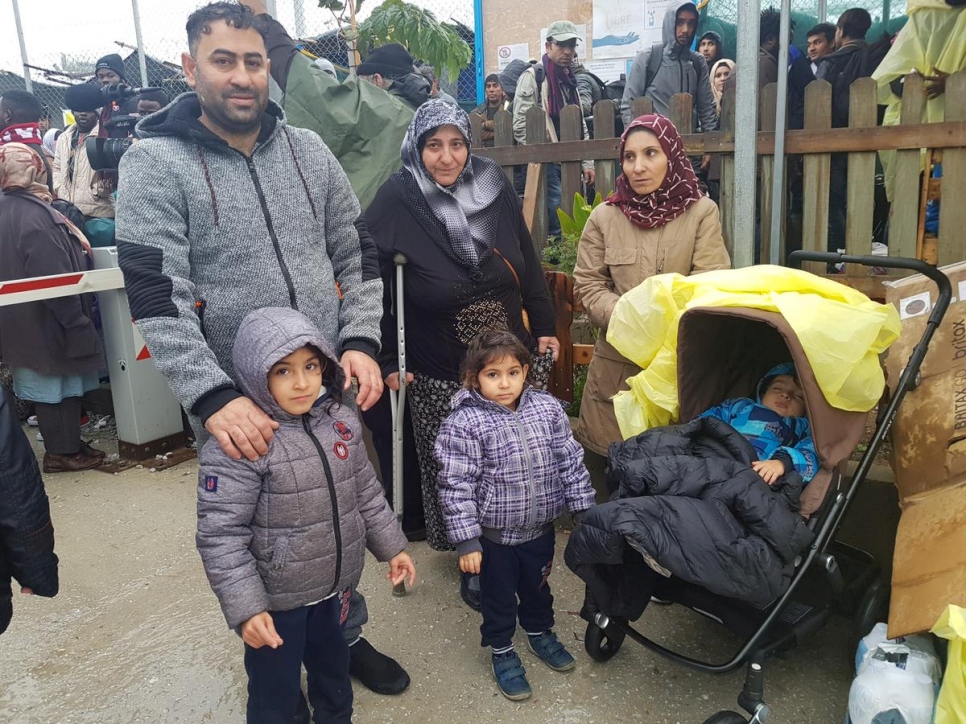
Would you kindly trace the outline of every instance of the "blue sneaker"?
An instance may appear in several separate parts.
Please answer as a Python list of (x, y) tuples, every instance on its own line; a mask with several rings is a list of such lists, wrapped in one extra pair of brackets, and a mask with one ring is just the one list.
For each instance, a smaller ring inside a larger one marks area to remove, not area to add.
[(531, 696), (532, 691), (525, 674), (525, 670), (519, 657), (515, 651), (511, 650), (505, 653), (492, 655), (492, 668), (494, 676), (502, 694), (507, 698), (514, 701), (524, 700)]
[(556, 635), (551, 629), (538, 636), (527, 635), (527, 643), (529, 650), (555, 671), (569, 671), (575, 667), (575, 659), (558, 640)]

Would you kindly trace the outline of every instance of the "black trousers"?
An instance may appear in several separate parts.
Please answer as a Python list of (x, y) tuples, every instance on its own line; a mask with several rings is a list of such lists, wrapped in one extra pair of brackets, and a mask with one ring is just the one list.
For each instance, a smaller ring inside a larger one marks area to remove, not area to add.
[(265, 646), (257, 650), (245, 645), (245, 666), (249, 679), (248, 687), (247, 724), (292, 724), (301, 703), (301, 668), (304, 663), (307, 674), (308, 698), (313, 707), (315, 723), (339, 724), (351, 722), (353, 697), (349, 673), (349, 648), (343, 636), (341, 621), (342, 596), (334, 596), (312, 606), (271, 613), (276, 630), (284, 643), (276, 649)]
[[(403, 433), (403, 513), (402, 526), (404, 531), (408, 533), (425, 528), (424, 512), (421, 483), (421, 476), (410, 413), (411, 405), (407, 404), (405, 414)], [(363, 421), (370, 431), (374, 448), (378, 457), (382, 483), (387, 497), (391, 505), (393, 498), (392, 437), (392, 417), (389, 390), (387, 387), (379, 400), (371, 409), (362, 412)]]
[(82, 406), (82, 399), (78, 397), (70, 397), (57, 404), (34, 403), (35, 411), (37, 415), (39, 428), (44, 440), (44, 446), (47, 453), (54, 455), (72, 455), (78, 453), (81, 448), (81, 441), (80, 422)]
[(834, 253), (846, 247), (846, 229), (848, 178), (848, 154), (844, 153), (831, 154), (829, 184), (828, 251)]
[(481, 626), (482, 647), (502, 648), (510, 646), (518, 618), (521, 627), (528, 633), (542, 633), (554, 626), (553, 601), (548, 581), (553, 566), (555, 533), (551, 530), (535, 540), (512, 546), (497, 543), (481, 537), (483, 551), (480, 578), (483, 622)]

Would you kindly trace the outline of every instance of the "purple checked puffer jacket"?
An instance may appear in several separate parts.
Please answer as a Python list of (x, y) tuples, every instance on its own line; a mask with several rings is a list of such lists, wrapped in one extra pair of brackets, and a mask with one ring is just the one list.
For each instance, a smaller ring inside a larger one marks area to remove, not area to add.
[(521, 396), (516, 411), (484, 398), (476, 391), (462, 390), (453, 397), (453, 411), (441, 427), (435, 445), (435, 455), (440, 464), (439, 493), (448, 537), (461, 555), (481, 549), (479, 538), (483, 534), (505, 545), (515, 545), (535, 539), (567, 508), (572, 514), (584, 511), (595, 505), (595, 494), (583, 461), (583, 449), (573, 438), (569, 421), (559, 401), (548, 393), (528, 387)]

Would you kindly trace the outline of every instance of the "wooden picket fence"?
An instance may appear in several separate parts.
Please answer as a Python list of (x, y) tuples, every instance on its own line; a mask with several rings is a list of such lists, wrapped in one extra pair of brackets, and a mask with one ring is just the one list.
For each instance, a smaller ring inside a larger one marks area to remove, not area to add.
[[(819, 80), (807, 86), (805, 98), (805, 129), (786, 132), (785, 154), (803, 156), (802, 249), (820, 251), (827, 250), (828, 194), (831, 153), (848, 153), (846, 249), (849, 254), (868, 255), (872, 250), (876, 154), (880, 151), (896, 151), (896, 179), (889, 224), (889, 255), (919, 258), (939, 266), (966, 259), (966, 167), (966, 70), (947, 78), (944, 122), (923, 124), (926, 97), (921, 76), (909, 75), (904, 84), (899, 126), (877, 127), (877, 87), (869, 77), (855, 81), (850, 92), (850, 127), (831, 129), (831, 85)], [(562, 111), (560, 142), (547, 144), (546, 116), (540, 107), (531, 108), (526, 119), (527, 145), (513, 145), (512, 115), (500, 110), (494, 120), (494, 148), (474, 147), (474, 153), (496, 160), (512, 180), (514, 166), (527, 166), (524, 213), (539, 253), (547, 242), (547, 220), (543, 163), (560, 163), (563, 210), (569, 213), (574, 194), (581, 190), (581, 161), (592, 158), (596, 163), (598, 191), (612, 191), (619, 170), (614, 102), (601, 100), (594, 108), (595, 140), (581, 141), (581, 110), (574, 105)], [(735, 245), (732, 201), (734, 197), (734, 90), (724, 95), (719, 132), (698, 134), (692, 132), (692, 98), (688, 95), (673, 96), (669, 116), (681, 133), (688, 156), (721, 155), (721, 173), (719, 206), (725, 242), (732, 255)], [(771, 217), (776, 210), (773, 187), (777, 85), (772, 83), (761, 92), (757, 138), (761, 263), (783, 263), (785, 254), (783, 230), (780, 259), (770, 260)], [(570, 339), (570, 323), (577, 308), (569, 280), (548, 274), (558, 311), (558, 335), (565, 353), (554, 374), (553, 391), (564, 399), (572, 399), (573, 363), (589, 363), (590, 353), (582, 346), (575, 350)], [(845, 275), (834, 277), (881, 299), (881, 278), (870, 276), (868, 268), (847, 266)], [(947, 200), (940, 205), (938, 238), (931, 238), (923, 229), (927, 197)], [(923, 159), (937, 153), (942, 153), (943, 176), (940, 182), (923, 173)], [(651, 111), (650, 100), (639, 98), (632, 106), (635, 117)], [(475, 140), (480, 138), (480, 117), (472, 116)], [(823, 265), (807, 265), (812, 272), (824, 273)], [(777, 210), (786, 220), (783, 195)]]

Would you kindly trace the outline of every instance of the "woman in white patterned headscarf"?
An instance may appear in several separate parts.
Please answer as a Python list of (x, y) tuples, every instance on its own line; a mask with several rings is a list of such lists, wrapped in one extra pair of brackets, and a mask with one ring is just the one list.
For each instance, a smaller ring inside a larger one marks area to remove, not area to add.
[(385, 311), (382, 334), (387, 386), (397, 389), (393, 256), (401, 253), (407, 258), (404, 301), (405, 305), (408, 369), (416, 374), (408, 391), (422, 482), (427, 539), (435, 550), (450, 550), (437, 495), (438, 466), (432, 453), (439, 426), (450, 411), (450, 398), (460, 387), (459, 369), (469, 341), (484, 330), (496, 327), (509, 329), (532, 351), (531, 382), (545, 387), (558, 350), (555, 315), (539, 259), (510, 183), (496, 162), (472, 154), (468, 114), (445, 101), (430, 100), (417, 110), (401, 149), (403, 167), (383, 185), (365, 215), (379, 250), (385, 293)]

